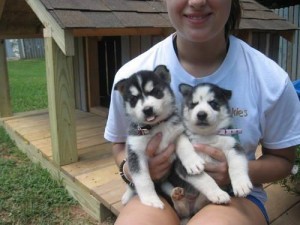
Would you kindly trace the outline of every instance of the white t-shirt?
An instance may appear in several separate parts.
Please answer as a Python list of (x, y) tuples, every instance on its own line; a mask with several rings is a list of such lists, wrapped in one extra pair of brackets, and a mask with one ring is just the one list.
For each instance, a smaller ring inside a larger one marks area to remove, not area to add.
[[(232, 91), (232, 97), (230, 101), (231, 112), (233, 117), (234, 127), (242, 129), (243, 133), (239, 135), (240, 142), (245, 149), (249, 160), (255, 159), (255, 152), (259, 142), (265, 147), (271, 149), (278, 149), (300, 144), (300, 103), (293, 86), (286, 72), (273, 61), (241, 40), (233, 36), (230, 36), (230, 44), (226, 58), (218, 69), (214, 73), (202, 78), (196, 78), (189, 74), (181, 65), (177, 57), (172, 43), (173, 35), (171, 35), (144, 53), (124, 65), (116, 74), (114, 83), (120, 80), (128, 77), (139, 70), (152, 70), (158, 65), (162, 64), (166, 65), (170, 72), (171, 76), (171, 85), (176, 97), (179, 108), (182, 97), (178, 90), (178, 84), (183, 83), (194, 85), (203, 82), (210, 82)], [(112, 91), (109, 113), (104, 135), (105, 139), (112, 142), (125, 142), (127, 134), (128, 120), (124, 112), (122, 96), (116, 91)], [(261, 187), (256, 187), (251, 194), (264, 202), (266, 198), (265, 194)]]

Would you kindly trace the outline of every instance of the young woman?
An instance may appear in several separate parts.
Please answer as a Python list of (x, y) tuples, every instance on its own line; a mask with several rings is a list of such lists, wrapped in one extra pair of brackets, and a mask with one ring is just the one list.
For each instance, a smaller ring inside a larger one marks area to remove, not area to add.
[[(189, 225), (198, 224), (263, 225), (268, 224), (268, 217), (264, 206), (266, 195), (261, 184), (274, 181), (287, 176), (291, 171), (295, 154), (295, 146), (300, 144), (300, 104), (292, 84), (287, 74), (274, 62), (242, 41), (231, 35), (232, 30), (238, 25), (241, 13), (239, 0), (165, 0), (170, 20), (177, 31), (141, 55), (124, 65), (116, 74), (115, 83), (120, 80), (142, 69), (153, 70), (157, 65), (164, 64), (171, 71), (172, 86), (179, 106), (182, 98), (178, 90), (179, 83), (186, 83), (193, 85), (203, 82), (210, 82), (232, 91), (233, 95), (230, 104), (235, 126), (243, 130), (240, 139), (242, 145), (246, 150), (249, 161), (249, 171), (251, 179), (255, 187), (250, 195), (245, 198), (232, 197), (230, 204), (226, 205), (220, 205), (210, 204), (202, 209), (189, 221)], [(165, 210), (143, 205), (136, 196), (124, 207), (117, 218), (116, 225), (125, 225), (157, 224), (172, 225), (179, 224), (179, 220), (174, 210), (165, 200)], [(112, 149), (116, 163), (119, 166), (125, 157), (124, 144), (126, 142), (127, 122), (124, 112), (122, 99), (119, 93), (113, 91), (107, 126), (105, 132), (105, 138), (113, 143)], [(160, 155), (155, 154), (156, 147), (159, 145), (162, 134), (158, 134), (148, 143), (147, 152), (150, 158), (149, 168), (152, 179), (156, 180), (164, 176), (169, 170), (171, 166), (167, 159), (176, 150), (173, 143)], [(195, 147), (196, 151), (204, 152), (219, 161), (218, 165), (206, 164), (205, 169), (217, 182), (220, 186), (229, 184), (228, 167), (225, 157), (221, 151), (212, 147), (199, 144)], [(262, 145), (262, 156), (255, 160), (255, 152), (259, 143)], [(127, 163), (124, 164), (124, 172), (130, 180)]]

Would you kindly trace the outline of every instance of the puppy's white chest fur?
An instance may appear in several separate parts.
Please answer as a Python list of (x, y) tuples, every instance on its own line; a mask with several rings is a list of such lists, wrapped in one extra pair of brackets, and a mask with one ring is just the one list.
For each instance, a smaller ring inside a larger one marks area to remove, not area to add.
[(181, 123), (175, 124), (171, 121), (166, 121), (168, 122), (163, 122), (152, 128), (147, 135), (133, 136), (129, 135), (127, 140), (129, 145), (134, 147), (135, 150), (136, 148), (136, 153), (145, 155), (145, 144), (149, 143), (149, 142), (157, 133), (161, 133), (162, 135), (162, 139), (158, 149), (156, 150), (156, 154), (160, 153), (161, 152), (167, 148), (170, 144), (174, 142), (177, 137), (182, 133), (184, 128), (182, 124)]
[[(222, 150), (227, 157), (229, 151), (233, 149), (236, 143), (236, 142), (235, 138), (231, 136), (213, 135), (207, 136), (203, 136), (195, 134), (190, 134), (189, 137), (192, 144), (202, 144), (209, 145), (218, 149)], [(202, 157), (205, 162), (212, 162), (216, 160), (214, 160), (206, 154), (204, 154), (200, 152), (197, 153)]]

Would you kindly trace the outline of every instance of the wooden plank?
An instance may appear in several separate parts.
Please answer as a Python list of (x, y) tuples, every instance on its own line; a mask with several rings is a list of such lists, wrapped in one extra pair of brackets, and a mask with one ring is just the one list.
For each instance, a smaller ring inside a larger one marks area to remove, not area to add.
[(106, 140), (102, 137), (103, 135), (99, 136), (94, 136), (87, 138), (86, 139), (77, 141), (78, 149), (84, 148), (88, 146), (93, 146), (100, 145), (108, 142), (106, 141), (108, 140)]
[(114, 213), (117, 217), (118, 216), (122, 208), (124, 207), (122, 203), (121, 202), (120, 200), (119, 202), (115, 203), (111, 206), (111, 210), (113, 214)]
[(49, 120), (49, 117), (48, 113), (46, 114), (42, 114), (34, 116), (32, 115), (18, 117), (14, 117), (11, 119), (6, 121), (7, 124), (14, 127), (14, 129), (18, 129), (35, 125), (39, 123), (40, 122), (44, 121)]
[(87, 189), (91, 189), (94, 187), (107, 183), (112, 180), (120, 178), (117, 166), (114, 164), (100, 169), (93, 171), (75, 177), (75, 178), (79, 183), (84, 184), (84, 185)]
[(104, 117), (102, 118), (107, 118), (108, 116), (108, 108), (99, 106), (95, 107), (90, 108), (90, 112), (99, 116)]
[(141, 54), (141, 37), (139, 36), (133, 36), (131, 37), (130, 38), (130, 57), (133, 58), (134, 58), (140, 54)]
[(272, 11), (261, 11), (255, 10), (257, 11), (250, 11), (246, 10), (244, 11), (243, 12), (243, 19), (247, 18), (248, 19), (253, 19), (270, 20), (284, 20), (284, 19), (280, 17)]
[(83, 38), (76, 38), (75, 41), (75, 48), (74, 65), (73, 63), (74, 69), (74, 75), (75, 89), (75, 93), (76, 109), (82, 110), (83, 111), (87, 111), (87, 100), (86, 92), (87, 94), (86, 86), (85, 71), (86, 63), (84, 57), (84, 47)]
[(61, 179), (63, 183), (70, 195), (74, 197), (80, 204), (87, 213), (97, 220), (103, 221), (103, 217), (101, 213), (101, 203), (93, 196), (88, 192), (90, 191), (85, 189), (80, 185), (78, 185), (78, 183), (73, 181), (71, 178), (63, 173), (61, 173)]
[(25, 129), (29, 131), (27, 132), (23, 132), (21, 133), (23, 137), (31, 142), (34, 141), (47, 138), (50, 138), (50, 128), (49, 126), (47, 127), (34, 127), (31, 129)]
[(86, 159), (87, 158), (94, 157), (94, 156), (99, 154), (104, 155), (111, 155), (112, 153), (111, 148), (112, 150), (112, 144), (110, 143), (105, 143), (100, 145), (88, 146), (84, 148), (80, 149), (79, 150), (79, 159), (82, 160)]
[[(292, 75), (292, 69), (293, 65), (292, 64), (293, 48), (293, 43), (289, 42), (288, 41), (287, 49), (288, 53), (287, 54), (287, 71), (290, 76)], [(293, 20), (293, 12), (292, 7), (288, 7), (287, 10), (288, 16), (288, 20), (291, 21)]]
[(299, 225), (299, 221), (300, 203), (299, 201), (295, 206), (286, 212), (281, 216), (273, 222), (272, 221), (271, 225), (283, 225), (281, 224), (288, 225)]
[(92, 126), (92, 125), (91, 123), (91, 127), (84, 129), (79, 130), (78, 128), (77, 135), (77, 140), (80, 141), (87, 139), (88, 139), (94, 136), (98, 136), (103, 135), (104, 130), (99, 126)]
[(40, 109), (31, 111), (23, 112), (14, 113), (14, 115), (10, 117), (3, 118), (6, 122), (10, 120), (14, 120), (20, 118), (36, 115), (44, 114), (48, 114), (48, 109)]
[(62, 167), (61, 169), (67, 174), (74, 179), (78, 176), (93, 172), (103, 168), (105, 168), (109, 166), (115, 165), (114, 159), (111, 155), (107, 155), (105, 158), (101, 152), (100, 151), (97, 157), (97, 155), (91, 158), (81, 158), (78, 162), (67, 165)]
[(76, 142), (75, 111), (74, 85), (73, 70), (73, 64), (72, 57), (64, 55), (58, 47), (52, 38), (45, 38), (46, 61), (47, 75), (48, 100), (49, 106), (49, 112), (53, 157), (54, 161), (59, 165), (65, 165), (77, 161), (78, 157)]
[(52, 150), (52, 144), (51, 139), (49, 136), (48, 138), (36, 140), (31, 141), (32, 145), (33, 145), (38, 149), (48, 158), (52, 158), (53, 153)]
[[(5, 48), (5, 44), (4, 40), (0, 39), (0, 118), (3, 117), (7, 117), (12, 116), (12, 110), (10, 97), (8, 72), (7, 65)], [(0, 11), (1, 9), (1, 4), (0, 6)], [(1, 18), (1, 13), (0, 16)]]
[(73, 56), (74, 54), (74, 38), (70, 31), (66, 30), (63, 30), (57, 22), (53, 17), (46, 9), (44, 5), (39, 1), (41, 0), (26, 0), (26, 1), (31, 8), (45, 27), (49, 29), (46, 35), (44, 32), (44, 36), (53, 36), (53, 37), (57, 44), (65, 55), (68, 56)]
[(268, 200), (266, 203), (266, 208), (271, 222), (278, 218), (282, 215), (283, 212), (285, 212), (298, 202), (300, 201), (300, 196), (296, 196), (291, 194), (286, 191), (278, 184), (273, 184), (264, 189), (266, 190), (268, 196)]
[(150, 36), (141, 36), (141, 45), (140, 43), (141, 49), (141, 53), (145, 52), (146, 51), (152, 47), (153, 45), (152, 41), (152, 37)]
[(91, 36), (124, 36), (145, 35), (159, 35), (170, 34), (175, 31), (174, 30), (173, 28), (168, 28), (170, 27), (164, 28), (152, 28), (148, 27), (150, 28), (93, 28), (95, 29), (81, 28), (73, 29), (72, 32), (75, 37), (82, 36), (90, 37)]
[(126, 187), (125, 183), (120, 179), (116, 180), (114, 180), (108, 183), (101, 186), (96, 187), (91, 190), (91, 193), (101, 201), (107, 208), (111, 209), (112, 205), (116, 204), (116, 203), (120, 202), (121, 199), (123, 194), (124, 194)]
[(88, 99), (88, 108), (98, 106), (100, 102), (99, 81), (99, 77), (98, 56), (98, 39), (95, 37), (91, 38), (90, 36), (90, 38), (86, 38), (86, 50), (87, 70), (87, 79)]
[(92, 116), (79, 120), (76, 121), (77, 128), (78, 132), (80, 130), (89, 129), (95, 127), (104, 127), (106, 122), (103, 118), (100, 117), (93, 114), (92, 115)]
[[(292, 80), (296, 80), (297, 78), (297, 74), (300, 73), (300, 65), (296, 63), (299, 56), (299, 50), (298, 52), (300, 42), (299, 39), (299, 31), (298, 29), (295, 33), (295, 39), (293, 44), (293, 48), (292, 65), (292, 72), (290, 75)], [(294, 16), (292, 20), (292, 21), (295, 25), (299, 26), (299, 18), (300, 14), (299, 9), (300, 5), (293, 7), (293, 12)], [(300, 74), (299, 75), (300, 77)]]
[(0, 20), (1, 18), (3, 13), (6, 0), (1, 0), (0, 3)]

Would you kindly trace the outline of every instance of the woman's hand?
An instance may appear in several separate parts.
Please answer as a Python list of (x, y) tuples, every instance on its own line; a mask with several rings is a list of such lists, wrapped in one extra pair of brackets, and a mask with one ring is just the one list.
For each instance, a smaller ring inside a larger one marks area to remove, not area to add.
[(201, 152), (208, 155), (217, 161), (217, 163), (206, 163), (205, 166), (205, 171), (216, 181), (219, 186), (224, 186), (230, 184), (230, 180), (228, 172), (228, 166), (225, 154), (219, 149), (212, 147), (208, 145), (196, 144), (198, 145), (194, 145), (195, 150), (199, 152)]
[(162, 139), (162, 134), (158, 133), (151, 139), (147, 146), (146, 153), (148, 155), (149, 159), (148, 163), (149, 165), (150, 177), (151, 175), (152, 180), (156, 181), (160, 179), (166, 175), (169, 171), (171, 167), (170, 156), (174, 153), (175, 149), (175, 145), (174, 144), (170, 144), (164, 151), (156, 155), (156, 151)]

